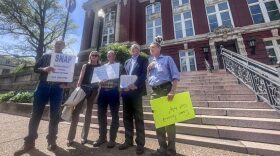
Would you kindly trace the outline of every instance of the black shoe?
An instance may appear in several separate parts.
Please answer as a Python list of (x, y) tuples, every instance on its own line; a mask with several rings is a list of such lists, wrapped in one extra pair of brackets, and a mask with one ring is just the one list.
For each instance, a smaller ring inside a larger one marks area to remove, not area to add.
[(144, 152), (144, 147), (140, 146), (137, 146), (136, 151), (137, 156), (138, 155), (142, 155)]
[(18, 150), (14, 153), (14, 156), (21, 155), (28, 152), (29, 151), (35, 147), (35, 144), (30, 144), (24, 143), (24, 145)]
[(47, 150), (48, 148), (49, 151), (53, 151), (57, 149), (57, 145), (55, 144), (48, 144)]
[(87, 140), (83, 140), (82, 138), (81, 143), (82, 145), (86, 144), (88, 141)]
[(128, 148), (134, 146), (132, 145), (134, 144), (125, 142), (119, 146), (119, 150), (124, 150)]
[(68, 147), (72, 146), (74, 142), (73, 141), (69, 141), (68, 139), (67, 143), (67, 147)]
[(98, 139), (93, 145), (93, 147), (97, 147), (102, 145), (103, 144), (107, 142), (107, 140), (103, 139)]
[(107, 148), (114, 148), (116, 144), (115, 141), (109, 141), (107, 145)]

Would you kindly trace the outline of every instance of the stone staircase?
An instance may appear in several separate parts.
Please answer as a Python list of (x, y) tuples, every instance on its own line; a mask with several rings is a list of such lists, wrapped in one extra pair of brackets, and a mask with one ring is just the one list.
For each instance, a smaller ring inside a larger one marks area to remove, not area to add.
[[(245, 86), (238, 83), (237, 79), (230, 74), (223, 70), (219, 70), (212, 73), (206, 71), (202, 71), (186, 73), (181, 73), (181, 80), (178, 84), (177, 92), (190, 91), (192, 98), (194, 108), (196, 112), (196, 118), (188, 121), (176, 124), (177, 130), (177, 141), (183, 143), (201, 146), (216, 148), (243, 153), (258, 155), (280, 156), (280, 115), (266, 103), (256, 101), (256, 96)], [(154, 123), (148, 96), (143, 99), (144, 116), (146, 133), (146, 137), (156, 137)], [(94, 128), (98, 128), (97, 111), (97, 106), (95, 105), (93, 110), (92, 125)], [(121, 105), (120, 112), (120, 131), (124, 133), (122, 114), (123, 114)], [(110, 112), (108, 115), (108, 122), (110, 125), (111, 119)], [(80, 121), (83, 122), (85, 116), (81, 115)]]

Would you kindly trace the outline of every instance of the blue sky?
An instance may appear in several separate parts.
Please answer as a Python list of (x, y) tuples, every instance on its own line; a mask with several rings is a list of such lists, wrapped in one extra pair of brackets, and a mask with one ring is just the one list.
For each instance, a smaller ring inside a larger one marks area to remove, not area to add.
[[(70, 14), (70, 17), (78, 27), (72, 34), (70, 34), (71, 37), (76, 39), (76, 42), (73, 44), (67, 47), (66, 46), (65, 52), (71, 54), (77, 55), (79, 53), (81, 41), (83, 29), (84, 20), (85, 12), (83, 8), (82, 7), (83, 3), (87, 1), (88, 0), (76, 0), (77, 5), (76, 8), (73, 13)], [(15, 38), (9, 35), (4, 35), (6, 36), (1, 36), (0, 41), (0, 45), (15, 43), (19, 42), (20, 41), (16, 39), (18, 38)], [(60, 0), (61, 3), (64, 7), (65, 5), (65, 0)]]

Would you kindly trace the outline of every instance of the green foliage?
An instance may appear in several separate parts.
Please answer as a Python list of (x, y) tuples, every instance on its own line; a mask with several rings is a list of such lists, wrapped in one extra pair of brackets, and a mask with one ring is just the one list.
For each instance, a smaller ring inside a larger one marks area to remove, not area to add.
[[(106, 45), (108, 46), (103, 47), (100, 49), (101, 57), (102, 62), (107, 62), (107, 53), (110, 49), (111, 50), (115, 51), (116, 55), (116, 61), (122, 63), (120, 64), (124, 64), (125, 61), (131, 57), (130, 50), (128, 46), (129, 45), (118, 43), (113, 43), (111, 44)], [(143, 52), (141, 52), (141, 56), (147, 57), (147, 54)]]
[(15, 96), (16, 93), (13, 91), (8, 92), (3, 94), (0, 94), (0, 102), (6, 102), (10, 100), (13, 96)]
[(33, 67), (31, 66), (28, 67), (22, 64), (18, 66), (17, 65), (15, 72), (16, 73), (21, 73), (33, 71)]
[(10, 99), (10, 101), (14, 102), (25, 103), (30, 103), (32, 101), (33, 93), (29, 92), (21, 92), (15, 95), (15, 96)]

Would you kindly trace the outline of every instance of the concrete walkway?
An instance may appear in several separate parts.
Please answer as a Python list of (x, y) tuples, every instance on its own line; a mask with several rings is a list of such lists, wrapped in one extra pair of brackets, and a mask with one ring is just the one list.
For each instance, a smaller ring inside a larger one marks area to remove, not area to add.
[[(81, 127), (78, 127), (76, 140), (77, 142), (71, 147), (66, 147), (66, 140), (69, 128), (69, 124), (65, 123), (60, 123), (59, 127), (59, 131), (57, 143), (59, 147), (55, 152), (50, 152), (46, 149), (47, 143), (45, 138), (47, 134), (48, 128), (48, 122), (42, 121), (40, 125), (38, 133), (39, 137), (36, 141), (36, 149), (35, 149), (24, 155), (37, 156), (44, 156), (53, 155), (64, 156), (73, 155), (78, 156), (80, 155), (85, 156), (89, 155), (100, 156), (131, 156), (136, 155), (135, 151), (135, 147), (130, 148), (124, 151), (119, 151), (117, 147), (111, 149), (107, 149), (105, 144), (97, 149), (92, 147), (93, 140), (96, 140), (98, 136), (98, 131), (95, 129), (91, 129), (88, 139), (91, 141), (84, 146), (79, 144), (80, 140)], [(23, 143), (23, 138), (27, 133), (27, 129), (29, 118), (18, 116), (11, 115), (0, 113), (0, 156), (8, 156), (13, 155), (14, 151), (21, 147)], [(176, 143), (177, 151), (179, 155), (196, 156), (248, 156), (248, 155), (216, 149), (183, 144)], [(142, 156), (147, 156), (158, 148), (157, 140), (148, 138), (146, 140), (146, 145), (145, 154)], [(124, 134), (118, 133), (117, 143), (122, 143), (124, 138)]]

